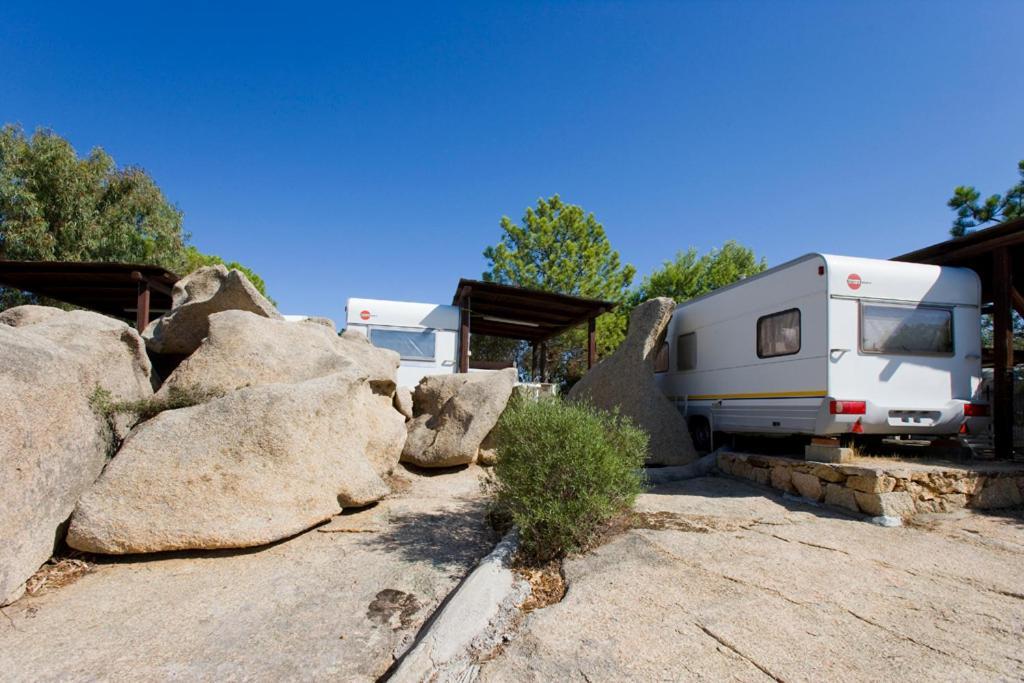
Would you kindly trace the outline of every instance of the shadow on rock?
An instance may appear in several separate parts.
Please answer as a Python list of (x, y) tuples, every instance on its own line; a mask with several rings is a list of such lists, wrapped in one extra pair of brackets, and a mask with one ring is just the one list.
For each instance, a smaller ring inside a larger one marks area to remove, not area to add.
[(385, 531), (362, 540), (364, 544), (384, 553), (397, 553), (406, 561), (428, 563), (447, 571), (457, 570), (462, 571), (488, 552), (497, 540), (497, 535), (485, 522), (486, 505), (482, 502), (466, 502), (439, 510), (425, 511), (408, 511), (396, 510), (391, 513), (388, 527)]

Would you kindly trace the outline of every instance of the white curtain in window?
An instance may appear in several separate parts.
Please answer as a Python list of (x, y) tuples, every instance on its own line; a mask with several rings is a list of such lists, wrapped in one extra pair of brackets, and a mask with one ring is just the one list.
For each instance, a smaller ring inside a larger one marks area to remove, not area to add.
[(792, 354), (798, 352), (800, 348), (800, 314), (797, 309), (776, 314), (762, 319), (758, 328), (758, 348), (760, 356), (765, 357)]

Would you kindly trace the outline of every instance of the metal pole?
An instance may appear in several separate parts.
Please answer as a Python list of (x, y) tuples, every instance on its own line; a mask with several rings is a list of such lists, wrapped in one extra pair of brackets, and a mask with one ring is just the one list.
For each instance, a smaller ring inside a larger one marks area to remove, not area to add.
[(1012, 265), (1008, 249), (1002, 248), (993, 252), (993, 270), (992, 287), (994, 303), (993, 316), (994, 329), (993, 340), (994, 364), (993, 421), (995, 456), (1001, 459), (1010, 459), (1013, 454), (1013, 365), (1014, 361), (1012, 319), (1011, 313), (1012, 301)]
[(532, 357), (531, 374), (534, 382), (540, 381), (538, 370), (538, 343), (534, 340), (531, 344), (531, 353)]
[(468, 373), (469, 369), (470, 333), (470, 311), (468, 305), (467, 298), (460, 298), (459, 306), (460, 312), (460, 330), (459, 353), (459, 373)]
[(547, 346), (546, 341), (542, 341), (540, 345), (540, 380), (542, 383), (547, 382), (547, 373), (546, 369), (547, 353)]
[(136, 329), (141, 334), (149, 323), (150, 309), (150, 298), (151, 298), (149, 285), (146, 280), (140, 280), (138, 284), (137, 306), (136, 317)]
[(596, 345), (596, 319), (591, 317), (588, 321), (587, 361), (587, 367), (589, 371), (596, 363), (597, 354)]

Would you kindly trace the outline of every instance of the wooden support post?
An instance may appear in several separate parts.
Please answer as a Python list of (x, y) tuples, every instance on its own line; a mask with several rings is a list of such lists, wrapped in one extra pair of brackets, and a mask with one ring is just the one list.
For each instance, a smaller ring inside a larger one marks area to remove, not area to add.
[(1016, 288), (1012, 286), (1010, 290), (1013, 307), (1020, 316), (1024, 317), (1024, 298)]
[(532, 380), (536, 382), (540, 381), (538, 371), (538, 343), (534, 340), (531, 344), (531, 357), (532, 355), (531, 374)]
[(1013, 454), (1013, 365), (1014, 361), (1012, 319), (1011, 312), (1012, 304), (1012, 266), (1009, 250), (1004, 247), (993, 252), (993, 279), (991, 284), (994, 300), (993, 318), (994, 328), (993, 341), (994, 363), (993, 392), (993, 422), (995, 454), (998, 459), (1010, 459)]
[(151, 295), (148, 281), (143, 279), (138, 281), (138, 290), (136, 312), (136, 329), (141, 334), (145, 329), (149, 322), (150, 310), (150, 301)]
[(547, 356), (547, 346), (546, 341), (542, 341), (540, 345), (540, 382), (547, 382), (547, 372), (546, 368)]
[(589, 371), (596, 363), (597, 354), (596, 345), (596, 318), (591, 317), (588, 321), (587, 357), (587, 367)]
[(469, 373), (470, 333), (470, 317), (471, 313), (468, 298), (460, 298), (459, 305), (460, 317), (459, 358), (459, 364), (458, 371), (461, 373)]

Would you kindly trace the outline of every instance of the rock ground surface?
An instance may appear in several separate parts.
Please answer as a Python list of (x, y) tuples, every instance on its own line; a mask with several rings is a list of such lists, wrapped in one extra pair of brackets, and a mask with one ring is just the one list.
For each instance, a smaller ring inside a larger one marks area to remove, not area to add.
[(498, 539), (483, 521), (478, 468), (474, 467), (429, 477), (399, 469), (392, 480), (392, 488), (405, 491), (387, 500), (386, 526), (377, 533), (324, 533), (314, 530), (266, 548), (237, 552), (178, 553), (154, 556), (99, 560), (93, 571), (69, 586), (27, 597), (4, 609), (0, 623), (0, 670), (9, 681), (72, 680), (326, 680), (371, 681), (383, 674), (442, 600)]
[(1018, 680), (1024, 677), (1021, 637), (1024, 632), (1024, 518), (1019, 510), (998, 515), (966, 512), (926, 516), (907, 528), (884, 528), (790, 500), (745, 483), (714, 477), (661, 486), (637, 501), (649, 529), (633, 529), (590, 554), (564, 563), (569, 589), (562, 602), (530, 614), (522, 630), (502, 653), (482, 666), (481, 678), (488, 681), (611, 680)]

